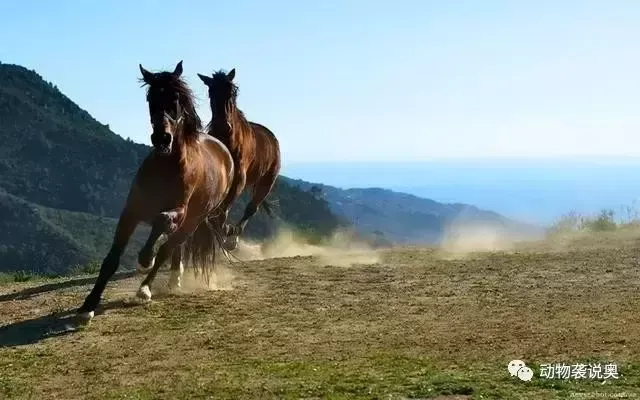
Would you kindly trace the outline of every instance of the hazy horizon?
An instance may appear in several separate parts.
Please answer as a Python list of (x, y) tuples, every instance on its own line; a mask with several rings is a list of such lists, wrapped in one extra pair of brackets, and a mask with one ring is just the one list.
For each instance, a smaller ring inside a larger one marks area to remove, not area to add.
[(587, 214), (594, 214), (605, 208), (614, 209), (620, 218), (626, 218), (624, 207), (631, 206), (640, 197), (637, 189), (640, 185), (640, 158), (574, 157), (548, 157), (536, 159), (448, 160), (396, 163), (391, 162), (293, 163), (284, 168), (282, 174), (289, 177), (344, 188), (358, 188), (379, 187), (407, 193), (445, 203), (464, 203), (497, 212), (506, 216), (528, 222), (545, 225), (551, 223), (557, 218), (571, 211)]

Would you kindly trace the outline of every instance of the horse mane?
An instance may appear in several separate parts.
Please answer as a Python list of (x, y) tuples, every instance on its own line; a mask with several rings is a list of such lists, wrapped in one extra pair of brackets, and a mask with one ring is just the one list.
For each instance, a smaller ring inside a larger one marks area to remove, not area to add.
[[(225, 105), (225, 117), (231, 128), (231, 132), (229, 132), (229, 141), (232, 147), (237, 148), (242, 147), (246, 137), (251, 134), (252, 129), (243, 112), (237, 106), (237, 97), (239, 92), (239, 88), (233, 81), (229, 81), (226, 72), (219, 70), (212, 74), (214, 85), (219, 84), (231, 84), (231, 95)], [(206, 127), (206, 131), (213, 136), (219, 136), (216, 131), (216, 118), (222, 117), (214, 115)], [(215, 114), (215, 109), (211, 111)]]
[[(182, 130), (185, 138), (196, 138), (203, 129), (203, 124), (196, 110), (195, 101), (195, 96), (185, 81), (182, 77), (176, 78), (169, 72), (163, 72), (155, 75), (160, 75), (164, 85), (168, 85), (168, 88), (178, 94), (179, 103), (183, 113), (184, 119)], [(144, 86), (147, 86), (147, 97), (152, 86), (142, 79), (140, 79)]]

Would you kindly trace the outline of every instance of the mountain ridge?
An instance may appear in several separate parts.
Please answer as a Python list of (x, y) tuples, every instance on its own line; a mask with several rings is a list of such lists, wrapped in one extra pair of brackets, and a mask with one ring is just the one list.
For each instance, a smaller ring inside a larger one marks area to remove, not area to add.
[(437, 244), (441, 242), (452, 227), (475, 226), (481, 225), (499, 230), (504, 234), (523, 240), (534, 237), (539, 237), (543, 231), (542, 227), (517, 221), (490, 210), (482, 209), (473, 205), (462, 203), (443, 203), (411, 194), (384, 188), (358, 188), (342, 189), (319, 183), (313, 183), (298, 179), (286, 178), (293, 184), (300, 185), (303, 189), (318, 192), (319, 189), (330, 205), (333, 212), (349, 220), (366, 233), (371, 233), (383, 226), (387, 227), (385, 234), (389, 240), (404, 243), (422, 243)]

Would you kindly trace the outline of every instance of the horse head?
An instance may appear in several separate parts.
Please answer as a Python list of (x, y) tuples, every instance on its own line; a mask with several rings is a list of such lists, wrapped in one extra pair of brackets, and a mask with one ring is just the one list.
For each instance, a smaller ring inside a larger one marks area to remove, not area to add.
[(188, 89), (181, 78), (183, 70), (181, 60), (176, 66), (173, 72), (166, 71), (154, 73), (148, 71), (139, 65), (142, 76), (142, 80), (148, 87), (147, 98), (150, 120), (152, 127), (151, 141), (154, 148), (158, 153), (165, 155), (172, 153), (176, 143), (180, 138), (182, 129), (178, 129), (188, 113), (190, 99), (188, 95)]
[(230, 111), (235, 107), (238, 89), (233, 80), (235, 76), (235, 68), (228, 72), (220, 71), (213, 73), (211, 77), (200, 74), (197, 75), (208, 88), (208, 92), (212, 116), (212, 120), (220, 122), (226, 121), (229, 126)]

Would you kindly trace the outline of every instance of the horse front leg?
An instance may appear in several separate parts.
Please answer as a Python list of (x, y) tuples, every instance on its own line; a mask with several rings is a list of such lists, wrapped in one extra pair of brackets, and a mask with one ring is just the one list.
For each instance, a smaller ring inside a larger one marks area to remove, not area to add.
[(138, 297), (146, 301), (151, 300), (151, 292), (150, 288), (157, 274), (160, 267), (172, 256), (172, 271), (176, 261), (179, 268), (182, 269), (181, 260), (182, 256), (181, 247), (186, 240), (195, 230), (200, 221), (195, 218), (189, 219), (185, 219), (183, 224), (174, 232), (170, 234), (166, 242), (161, 245), (156, 256), (154, 264), (146, 278), (142, 282), (137, 294)]
[(77, 313), (80, 318), (88, 322), (94, 315), (103, 293), (109, 280), (116, 271), (119, 265), (121, 256), (137, 226), (141, 221), (142, 217), (129, 206), (125, 206), (125, 208), (122, 212), (117, 225), (112, 245), (107, 255), (104, 259), (97, 279), (92, 290), (86, 298), (82, 306), (78, 309)]
[(155, 260), (153, 253), (153, 247), (162, 234), (166, 234), (168, 235), (176, 231), (178, 227), (184, 219), (185, 209), (182, 205), (174, 209), (160, 213), (154, 220), (152, 225), (152, 229), (148, 238), (138, 255), (138, 259), (137, 272), (142, 274), (147, 273), (151, 270), (154, 264)]
[[(236, 176), (230, 190), (231, 196), (231, 200), (229, 201), (228, 208), (230, 208), (234, 200), (238, 198), (244, 189), (246, 185), (246, 172), (242, 169), (238, 169)], [(238, 228), (230, 225), (225, 222), (224, 229), (225, 234), (226, 238), (224, 244), (225, 249), (229, 251), (235, 250), (238, 244), (239, 238)]]
[[(278, 174), (274, 174), (263, 176), (254, 186), (253, 195), (246, 207), (242, 217), (234, 229), (234, 234), (238, 236), (242, 235), (250, 218), (252, 218), (256, 213), (259, 207), (262, 205), (264, 210), (273, 217), (275, 216), (273, 211), (265, 200), (266, 198), (273, 188)], [(267, 205), (267, 207), (263, 206)]]
[(170, 275), (168, 285), (170, 291), (178, 290), (181, 288), (182, 278), (184, 271), (184, 265), (182, 261), (183, 255), (183, 245), (181, 244), (174, 248), (171, 259), (171, 264)]

